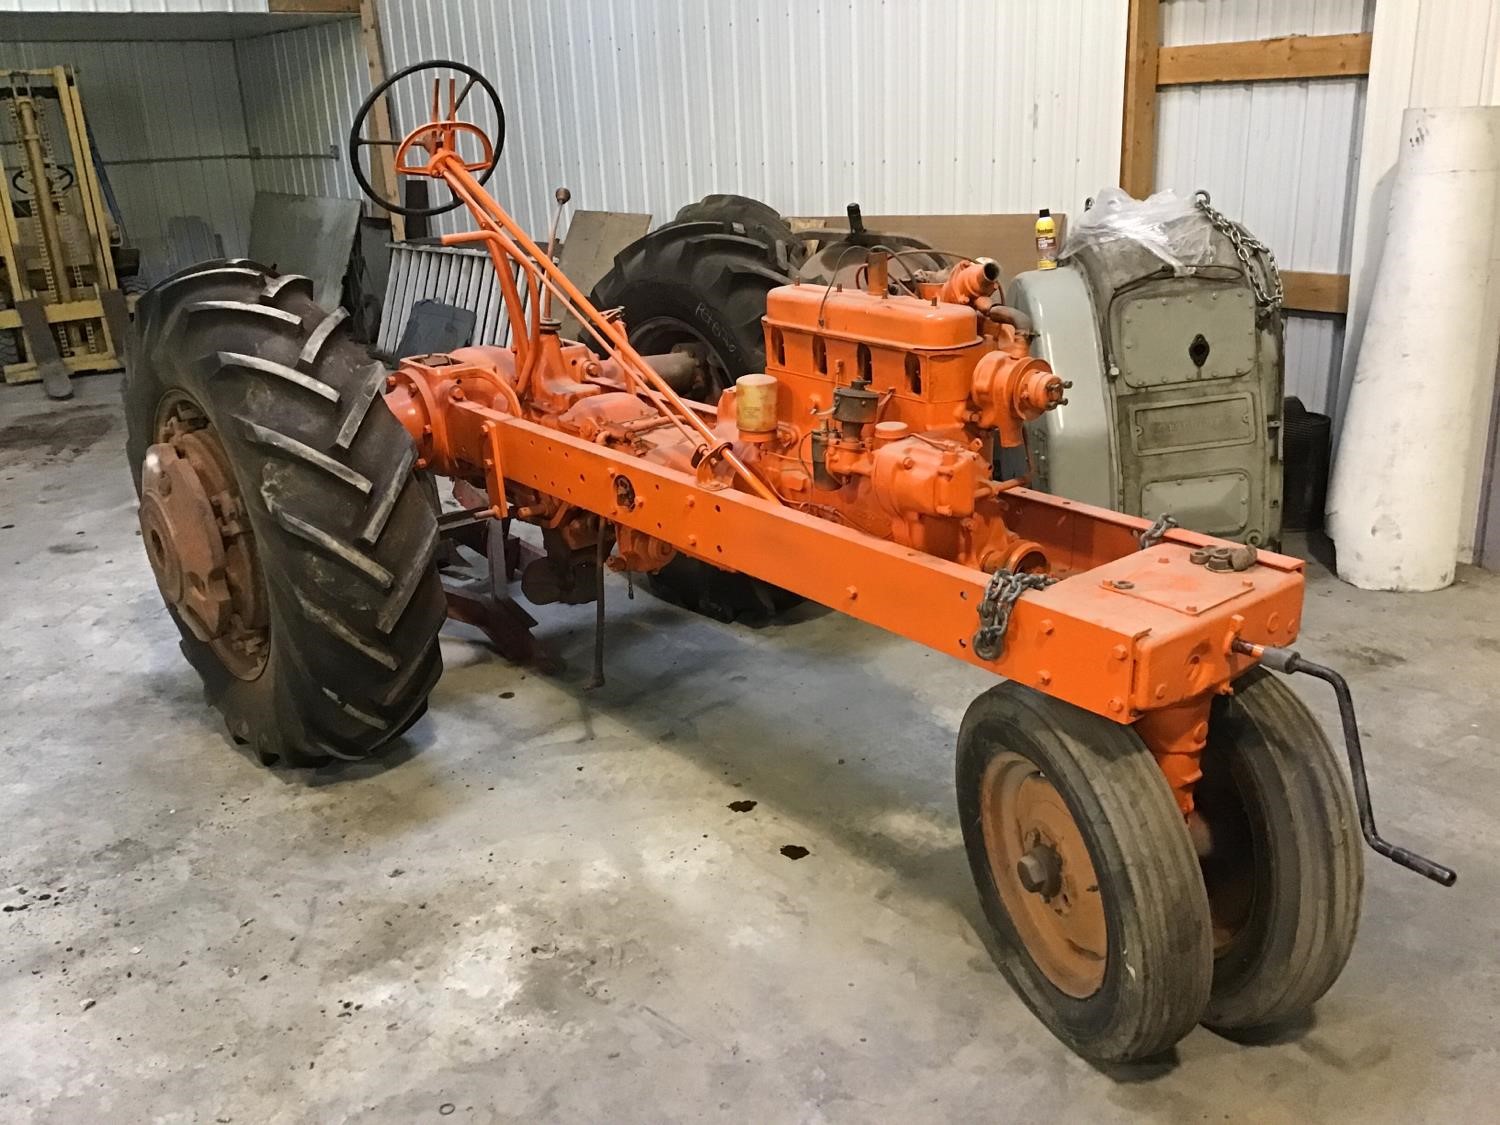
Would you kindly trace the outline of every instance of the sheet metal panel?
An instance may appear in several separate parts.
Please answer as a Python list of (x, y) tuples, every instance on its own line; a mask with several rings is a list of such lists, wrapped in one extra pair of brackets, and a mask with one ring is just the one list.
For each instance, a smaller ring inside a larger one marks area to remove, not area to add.
[(1169, 46), (1246, 40), (1294, 35), (1344, 34), (1373, 30), (1375, 0), (1166, 0), (1161, 6), (1161, 35), (1163, 44)]
[(412, 308), (418, 301), (431, 299), (473, 310), (476, 315), (474, 343), (505, 344), (510, 336), (499, 284), (486, 253), (468, 249), (397, 244), (392, 246), (392, 258), (384, 305), (384, 313), (378, 346), (385, 353), (394, 353), (409, 320)]

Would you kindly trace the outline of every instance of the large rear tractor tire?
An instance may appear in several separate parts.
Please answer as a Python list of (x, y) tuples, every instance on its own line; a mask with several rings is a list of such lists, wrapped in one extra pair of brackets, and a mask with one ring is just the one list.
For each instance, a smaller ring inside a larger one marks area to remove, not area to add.
[(1202, 864), (1214, 929), (1215, 960), (1212, 994), (1202, 1020), (1207, 1027), (1230, 1033), (1276, 1027), (1304, 1015), (1337, 979), (1351, 952), (1358, 925), (1363, 879), (1362, 843), (1352, 794), (1337, 754), (1300, 698), (1280, 678), (1259, 667), (1236, 680), (1234, 694), (1215, 699), (1195, 800), (1209, 833), (1210, 849)]
[(1213, 962), (1207, 901), (1196, 855), (1170, 789), (1151, 754), (1136, 732), (1015, 683), (1003, 682), (978, 697), (966, 712), (959, 735), (956, 770), (960, 824), (988, 926), (984, 935), (998, 966), (1027, 1005), (1058, 1038), (1083, 1057), (1102, 1064), (1139, 1060), (1167, 1050), (1197, 1023), (1209, 998)]
[(734, 194), (711, 194), (696, 202), (682, 207), (675, 216), (675, 223), (708, 222), (728, 225), (733, 233), (747, 236), (761, 242), (768, 250), (771, 259), (782, 272), (790, 275), (806, 257), (803, 244), (782, 215), (768, 204), (750, 197)]
[[(739, 376), (764, 370), (764, 338), (761, 324), (768, 292), (790, 280), (769, 217), (757, 211), (758, 225), (750, 226), (730, 219), (668, 223), (624, 249), (589, 297), (596, 308), (622, 308), (631, 344), (644, 355), (687, 349), (697, 355), (700, 376), (686, 397), (712, 404)], [(649, 579), (652, 590), (667, 600), (719, 620), (763, 621), (798, 603), (802, 599), (775, 586), (680, 555)], [(701, 208), (715, 200), (739, 200), (781, 219), (770, 207), (742, 197), (713, 197), (684, 209)]]
[(740, 376), (764, 370), (764, 341), (761, 320), (765, 312), (767, 293), (789, 281), (789, 273), (767, 242), (737, 229), (728, 220), (667, 223), (619, 252), (610, 271), (597, 284), (589, 298), (596, 308), (622, 308), (631, 343), (642, 355), (689, 349), (698, 356), (703, 374), (687, 396), (711, 404)]
[(417, 721), (442, 668), (437, 639), (446, 608), (434, 562), (438, 514), (409, 436), (379, 400), (385, 372), (349, 335), (343, 310), (326, 313), (313, 301), (311, 282), (245, 261), (214, 261), (185, 270), (146, 293), (139, 305), (125, 391), (128, 458), (141, 502), (142, 535), (159, 587), (182, 636), (182, 647), (236, 741), (249, 744), (262, 761), (299, 765), (369, 756)]

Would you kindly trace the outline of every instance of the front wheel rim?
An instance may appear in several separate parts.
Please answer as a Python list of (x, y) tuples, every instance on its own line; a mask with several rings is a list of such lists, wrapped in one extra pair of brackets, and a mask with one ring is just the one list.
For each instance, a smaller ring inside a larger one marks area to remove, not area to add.
[(1061, 794), (1036, 764), (1018, 753), (1005, 751), (988, 764), (981, 782), (981, 823), (992, 879), (1017, 935), (1034, 964), (1058, 990), (1075, 999), (1087, 999), (1101, 988), (1108, 962), (1108, 930), (1102, 891), (1084, 836)]

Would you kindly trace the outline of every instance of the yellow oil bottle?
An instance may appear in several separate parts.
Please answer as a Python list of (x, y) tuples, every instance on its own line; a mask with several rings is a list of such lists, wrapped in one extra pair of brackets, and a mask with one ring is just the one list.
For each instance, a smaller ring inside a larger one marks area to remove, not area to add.
[(1055, 269), (1057, 265), (1057, 249), (1056, 224), (1048, 208), (1043, 208), (1039, 211), (1035, 226), (1035, 239), (1039, 269)]

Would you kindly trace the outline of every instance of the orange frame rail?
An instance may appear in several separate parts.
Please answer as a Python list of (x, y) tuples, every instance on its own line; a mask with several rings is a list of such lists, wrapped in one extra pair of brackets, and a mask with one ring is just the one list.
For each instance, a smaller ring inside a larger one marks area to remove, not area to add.
[[(1133, 722), (1144, 713), (1193, 699), (1229, 681), (1256, 662), (1230, 650), (1237, 636), (1256, 643), (1286, 644), (1295, 636), (1302, 605), (1302, 561), (1262, 551), (1255, 571), (1217, 574), (1188, 562), (1190, 549), (1219, 541), (1176, 529), (1163, 544), (1141, 551), (1135, 538), (1150, 525), (1144, 520), (1018, 488), (1009, 500), (1046, 542), (1046, 524), (1072, 539), (1072, 560), (1085, 569), (1017, 602), (1000, 658), (987, 662), (970, 648), (988, 575), (735, 490), (707, 488), (688, 474), (519, 418), (473, 406), (491, 422), (508, 478), (727, 568), (738, 570), (1119, 722)], [(1205, 644), (1206, 620), (1222, 620), (1218, 635)], [(631, 508), (619, 503), (622, 491), (635, 495)], [(622, 475), (632, 484), (628, 491), (615, 485)]]

